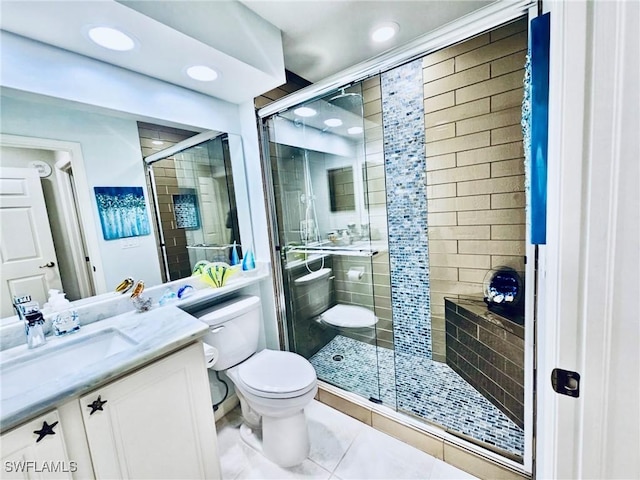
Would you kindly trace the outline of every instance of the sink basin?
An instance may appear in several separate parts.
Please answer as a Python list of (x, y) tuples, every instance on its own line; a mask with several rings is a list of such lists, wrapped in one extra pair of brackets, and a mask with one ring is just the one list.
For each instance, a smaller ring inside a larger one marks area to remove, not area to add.
[(47, 345), (31, 350), (26, 350), (24, 354), (2, 363), (1, 368), (2, 386), (0, 390), (2, 400), (6, 399), (44, 383), (49, 383), (59, 378), (63, 378), (86, 369), (91, 365), (105, 360), (109, 357), (136, 346), (137, 343), (116, 329), (110, 328), (87, 334), (57, 339), (48, 339)]

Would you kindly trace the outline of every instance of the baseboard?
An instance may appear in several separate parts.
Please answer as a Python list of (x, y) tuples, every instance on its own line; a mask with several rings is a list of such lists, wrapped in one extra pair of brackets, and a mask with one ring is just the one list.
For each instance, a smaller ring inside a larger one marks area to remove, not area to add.
[(223, 401), (214, 412), (215, 421), (217, 422), (219, 420), (227, 414), (232, 410), (239, 404), (239, 400), (236, 394), (232, 393), (228, 398)]

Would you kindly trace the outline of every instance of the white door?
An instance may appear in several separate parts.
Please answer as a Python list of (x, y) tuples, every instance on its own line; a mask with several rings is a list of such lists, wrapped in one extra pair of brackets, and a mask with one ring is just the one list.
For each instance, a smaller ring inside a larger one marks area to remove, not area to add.
[(224, 245), (229, 243), (229, 239), (227, 235), (226, 221), (227, 213), (222, 207), (221, 192), (216, 179), (209, 177), (198, 177), (199, 190), (201, 202), (201, 207), (202, 227), (204, 238), (204, 243), (219, 245)]
[(12, 307), (12, 296), (28, 294), (41, 305), (46, 302), (48, 289), (62, 289), (58, 263), (54, 246), (40, 179), (36, 170), (27, 168), (0, 168), (0, 258), (1, 318), (15, 314)]
[[(640, 479), (640, 365), (639, 278), (640, 254), (640, 188), (639, 97), (640, 73), (639, 2), (575, 2), (544, 2), (551, 13), (551, 39), (547, 245), (542, 248), (539, 300), (538, 346), (537, 478)], [(552, 390), (551, 373), (554, 368), (579, 372), (578, 397), (557, 394)]]

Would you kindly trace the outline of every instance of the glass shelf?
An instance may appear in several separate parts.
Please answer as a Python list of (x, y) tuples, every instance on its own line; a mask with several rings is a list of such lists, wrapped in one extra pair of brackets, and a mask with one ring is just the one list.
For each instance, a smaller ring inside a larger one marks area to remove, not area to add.
[[(225, 245), (215, 245), (201, 244), (197, 244), (195, 245), (187, 245), (186, 248), (189, 249), (212, 250), (224, 250), (228, 248), (232, 248), (234, 246), (233, 244)], [(236, 247), (240, 248), (242, 246), (237, 244), (236, 243)]]
[(322, 245), (314, 246), (308, 245), (310, 246), (295, 246), (287, 247), (287, 253), (319, 254), (327, 254), (343, 256), (349, 256), (370, 257), (376, 255), (380, 251), (367, 246), (342, 246)]

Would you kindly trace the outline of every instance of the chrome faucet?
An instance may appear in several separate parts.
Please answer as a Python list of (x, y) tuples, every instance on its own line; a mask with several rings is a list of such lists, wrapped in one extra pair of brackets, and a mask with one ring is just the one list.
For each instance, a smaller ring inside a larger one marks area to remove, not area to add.
[(46, 344), (46, 339), (43, 328), (44, 322), (44, 318), (40, 310), (37, 302), (31, 300), (31, 295), (13, 296), (13, 305), (17, 313), (20, 320), (24, 322), (28, 348), (34, 348)]

